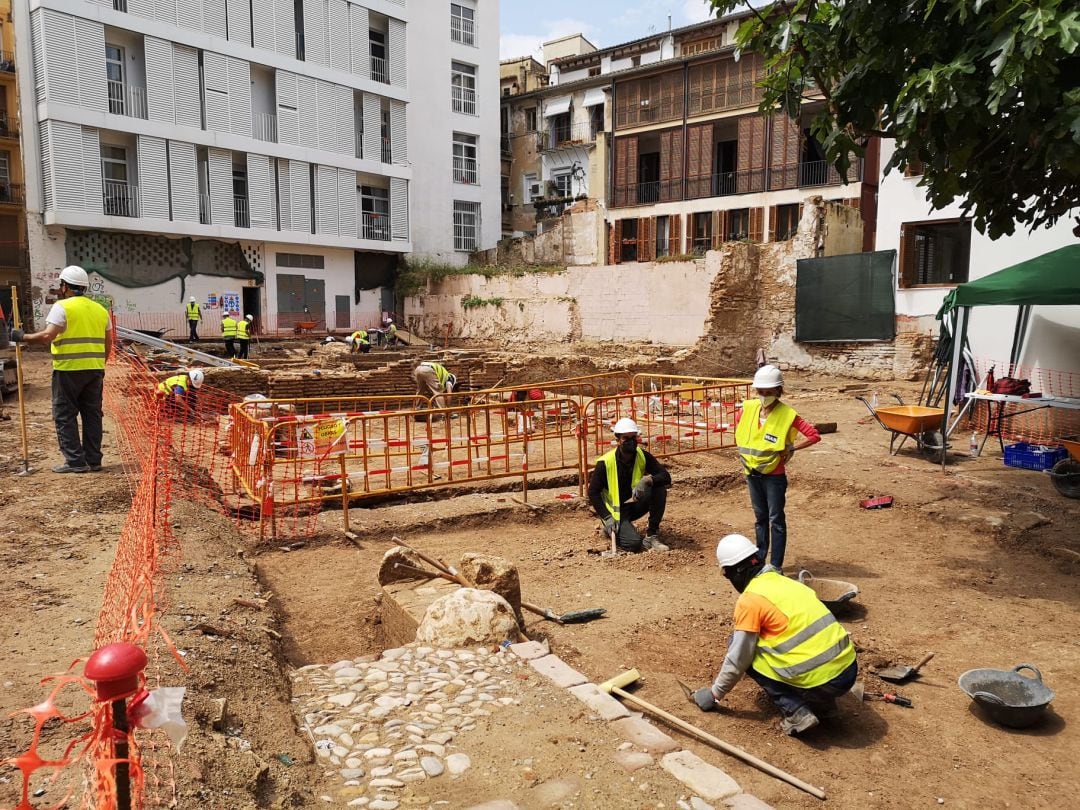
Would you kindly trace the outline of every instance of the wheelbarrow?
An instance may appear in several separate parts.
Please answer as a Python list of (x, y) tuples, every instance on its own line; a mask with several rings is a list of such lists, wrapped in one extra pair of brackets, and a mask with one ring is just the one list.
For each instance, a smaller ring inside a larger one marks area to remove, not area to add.
[[(977, 669), (967, 671), (958, 678), (958, 686), (972, 698), (989, 717), (999, 724), (1012, 728), (1026, 728), (1038, 722), (1054, 696), (1054, 691), (1043, 683), (1040, 671), (1032, 664), (1019, 664), (1011, 670)], [(1019, 674), (1024, 669), (1032, 671), (1035, 677), (1027, 677)]]
[(940, 429), (945, 414), (942, 408), (905, 404), (899, 396), (893, 395), (899, 404), (892, 406), (875, 408), (863, 395), (855, 397), (865, 405), (879, 426), (890, 433), (890, 455), (896, 455), (909, 438), (915, 441), (920, 452), (933, 461), (939, 461), (947, 446), (945, 438)]
[(1073, 498), (1080, 498), (1080, 440), (1075, 437), (1057, 439), (1065, 447), (1069, 454), (1069, 458), (1060, 460), (1049, 472), (1054, 486), (1062, 496)]
[(312, 330), (316, 328), (321, 322), (319, 321), (297, 321), (294, 325), (293, 330), (296, 335), (310, 334)]
[(174, 330), (170, 328), (165, 328), (161, 329), (134, 329), (133, 331), (158, 339), (162, 339), (164, 335)]

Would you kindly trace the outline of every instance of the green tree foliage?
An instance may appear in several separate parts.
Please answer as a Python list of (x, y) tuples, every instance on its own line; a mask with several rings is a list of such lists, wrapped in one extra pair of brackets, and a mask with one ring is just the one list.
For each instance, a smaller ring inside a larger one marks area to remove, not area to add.
[[(838, 169), (845, 169), (851, 153), (860, 154), (870, 135), (894, 139), (897, 148), (886, 170), (922, 164), (921, 184), (935, 209), (957, 200), (978, 229), (994, 238), (1013, 233), (1017, 222), (1033, 230), (1053, 224), (1080, 205), (1080, 6), (1075, 0), (794, 0), (756, 9), (737, 31), (737, 49), (763, 53), (768, 69), (762, 108), (795, 111), (806, 98), (823, 97), (826, 103), (811, 128)], [(746, 9), (742, 1), (710, 0), (717, 13)]]

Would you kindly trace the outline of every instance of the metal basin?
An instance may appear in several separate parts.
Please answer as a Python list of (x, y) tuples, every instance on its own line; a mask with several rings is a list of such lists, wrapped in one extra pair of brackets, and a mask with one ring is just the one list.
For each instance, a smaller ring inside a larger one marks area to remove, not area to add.
[[(973, 699), (990, 718), (1002, 725), (1012, 728), (1026, 728), (1038, 722), (1054, 696), (1054, 691), (1043, 683), (1040, 671), (1033, 665), (1024, 663), (1016, 666), (1010, 671), (990, 669), (973, 669), (962, 674), (957, 681), (960, 688)], [(1032, 671), (1035, 677), (1028, 677), (1018, 674), (1023, 668)]]
[(844, 609), (845, 605), (857, 596), (859, 590), (857, 586), (848, 582), (834, 579), (816, 578), (808, 571), (804, 569), (798, 573), (798, 581), (814, 590), (819, 600), (834, 614)]

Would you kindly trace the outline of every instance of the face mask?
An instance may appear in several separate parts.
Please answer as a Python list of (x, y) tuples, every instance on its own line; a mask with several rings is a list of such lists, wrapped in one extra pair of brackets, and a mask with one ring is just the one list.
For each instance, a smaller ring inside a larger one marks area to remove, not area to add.
[(620, 446), (622, 450), (626, 455), (630, 455), (636, 452), (638, 443), (636, 438), (628, 438), (630, 439), (623, 440)]
[(759, 400), (761, 403), (762, 407), (768, 407), (774, 404), (778, 399), (778, 397), (774, 395), (770, 395), (766, 396), (759, 395)]
[(761, 562), (753, 564), (745, 564), (737, 568), (728, 568), (723, 571), (724, 575), (739, 593), (743, 593), (750, 582), (761, 570), (764, 566)]

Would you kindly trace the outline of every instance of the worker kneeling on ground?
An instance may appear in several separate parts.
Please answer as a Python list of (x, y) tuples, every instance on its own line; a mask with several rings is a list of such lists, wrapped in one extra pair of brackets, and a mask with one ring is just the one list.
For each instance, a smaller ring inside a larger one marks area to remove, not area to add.
[(765, 562), (756, 544), (743, 535), (733, 534), (720, 539), (715, 554), (726, 578), (740, 594), (735, 606), (733, 634), (723, 664), (711, 687), (702, 687), (693, 693), (694, 702), (704, 711), (713, 710), (744, 674), (748, 674), (780, 708), (783, 715), (780, 727), (788, 735), (797, 735), (818, 725), (819, 720), (838, 717), (836, 698), (850, 690), (857, 678), (856, 650), (848, 634), (811, 588), (785, 577)]
[[(638, 446), (639, 428), (631, 418), (621, 418), (613, 426), (617, 447), (598, 458), (589, 482), (588, 493), (593, 508), (602, 521), (607, 537), (615, 530), (617, 547), (625, 551), (636, 552), (647, 550), (668, 551), (668, 547), (660, 541), (659, 529), (666, 507), (667, 490), (672, 481), (669, 473), (653, 456)], [(647, 534), (643, 539), (632, 522), (648, 513)]]
[(457, 381), (456, 376), (448, 371), (442, 364), (435, 362), (422, 362), (413, 370), (413, 378), (417, 387), (417, 395), (431, 395), (434, 408), (443, 408), (446, 404), (445, 394), (450, 393), (455, 389)]
[(197, 399), (197, 389), (202, 387), (205, 377), (204, 371), (200, 369), (191, 369), (188, 371), (168, 378), (159, 384), (155, 392), (157, 396), (163, 400), (166, 412), (173, 415), (194, 416)]
[(345, 342), (350, 346), (350, 353), (369, 353), (371, 348), (367, 331), (360, 329), (345, 338)]

